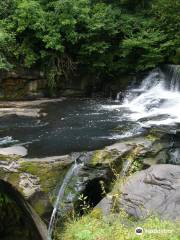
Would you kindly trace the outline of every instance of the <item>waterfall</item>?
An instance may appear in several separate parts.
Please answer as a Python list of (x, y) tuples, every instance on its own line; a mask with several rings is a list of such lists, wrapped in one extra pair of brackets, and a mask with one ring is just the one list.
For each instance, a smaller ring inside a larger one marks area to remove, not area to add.
[(146, 126), (159, 125), (172, 125), (180, 122), (180, 92), (178, 91), (180, 84), (180, 75), (179, 66), (174, 66), (172, 65), (167, 67), (169, 68), (168, 74), (163, 72), (160, 68), (153, 70), (142, 82), (138, 89), (133, 89), (129, 93), (125, 98), (123, 103), (120, 107), (127, 108), (130, 112), (128, 117), (132, 121), (136, 121), (142, 123)]
[(120, 101), (120, 97), (122, 92), (118, 92), (116, 96), (115, 102), (119, 102)]
[(55, 223), (58, 216), (59, 207), (62, 205), (63, 201), (64, 194), (67, 187), (73, 175), (74, 175), (81, 165), (79, 162), (78, 164), (75, 160), (75, 162), (68, 171), (59, 190), (58, 193), (54, 206), (50, 221), (48, 229), (48, 240), (51, 240), (52, 235), (54, 228)]
[[(119, 111), (119, 121), (126, 121), (126, 123), (131, 123), (132, 128), (131, 126), (128, 130), (128, 136), (134, 136), (134, 134), (141, 134), (145, 128), (149, 128), (153, 126), (158, 126), (165, 127), (173, 131), (177, 124), (180, 124), (180, 65), (167, 65), (161, 68), (157, 68), (150, 72), (145, 78), (139, 85), (128, 90), (122, 102), (121, 103), (108, 106), (102, 105), (103, 109), (110, 111)], [(127, 132), (117, 135), (116, 139), (121, 139), (125, 137)]]

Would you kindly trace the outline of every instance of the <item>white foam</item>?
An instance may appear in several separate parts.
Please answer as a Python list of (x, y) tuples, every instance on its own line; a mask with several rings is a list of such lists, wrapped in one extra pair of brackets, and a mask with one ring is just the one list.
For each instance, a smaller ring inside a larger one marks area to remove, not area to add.
[[(148, 126), (155, 125), (175, 125), (176, 123), (180, 123), (180, 92), (177, 91), (177, 86), (172, 86), (173, 83), (177, 85), (177, 74), (176, 77), (176, 82), (172, 77), (169, 90), (166, 87), (166, 79), (164, 75), (158, 71), (155, 75), (154, 71), (144, 80), (139, 88), (140, 95), (138, 94), (132, 98), (129, 93), (125, 98), (123, 104), (119, 107), (129, 109), (130, 113), (128, 114), (128, 118), (133, 121), (140, 121), (142, 120), (144, 124)], [(151, 86), (149, 83), (150, 80)]]
[(12, 143), (14, 143), (18, 142), (18, 140), (14, 140), (11, 136), (5, 136), (7, 137), (0, 138), (0, 146)]

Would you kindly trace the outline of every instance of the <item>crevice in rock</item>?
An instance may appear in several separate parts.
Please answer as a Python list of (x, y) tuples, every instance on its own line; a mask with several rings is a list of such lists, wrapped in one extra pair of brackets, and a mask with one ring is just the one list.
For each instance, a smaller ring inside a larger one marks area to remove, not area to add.
[(91, 208), (95, 207), (105, 196), (106, 193), (109, 192), (109, 184), (105, 179), (101, 178), (97, 178), (88, 182), (85, 189), (82, 193), (83, 196), (85, 200), (85, 206), (83, 206), (82, 202), (82, 200), (79, 201), (77, 205), (80, 206), (80, 213), (81, 215), (85, 213), (84, 212), (83, 207), (85, 207), (86, 209), (87, 206)]

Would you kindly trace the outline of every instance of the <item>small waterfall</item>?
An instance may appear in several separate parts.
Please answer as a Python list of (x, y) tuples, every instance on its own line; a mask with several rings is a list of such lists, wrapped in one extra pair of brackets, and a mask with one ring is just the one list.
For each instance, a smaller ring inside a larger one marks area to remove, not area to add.
[(80, 168), (82, 164), (78, 163), (75, 160), (75, 162), (68, 171), (59, 190), (54, 206), (54, 208), (51, 217), (48, 229), (48, 240), (51, 240), (52, 234), (54, 229), (55, 223), (57, 219), (59, 211), (59, 207), (62, 205), (63, 201), (64, 194), (67, 187), (71, 179), (76, 172)]
[(115, 102), (119, 102), (120, 100), (120, 99), (122, 92), (118, 92), (116, 96)]

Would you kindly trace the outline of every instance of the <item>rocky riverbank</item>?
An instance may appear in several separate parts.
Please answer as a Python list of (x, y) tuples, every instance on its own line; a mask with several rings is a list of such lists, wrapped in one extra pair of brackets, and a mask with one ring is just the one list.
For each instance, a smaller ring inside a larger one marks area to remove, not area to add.
[[(165, 165), (168, 161), (168, 153), (169, 145), (168, 138), (163, 132), (155, 133), (152, 132), (143, 137), (136, 137), (124, 140), (116, 143), (103, 149), (85, 153), (78, 153), (69, 155), (29, 159), (19, 155), (1, 155), (0, 168), (0, 178), (12, 184), (15, 188), (19, 190), (43, 220), (48, 221), (50, 217), (58, 189), (62, 183), (66, 173), (71, 165), (75, 162), (83, 163), (77, 175), (73, 176), (66, 190), (63, 200), (66, 213), (74, 208), (81, 212), (80, 207), (81, 203), (79, 199), (80, 194), (86, 196), (86, 200), (91, 207), (96, 207), (101, 208), (104, 214), (108, 214), (114, 204), (114, 196), (120, 192), (120, 197), (118, 199), (116, 209), (124, 208), (127, 213), (136, 217), (145, 216), (150, 207), (153, 213), (159, 213), (161, 217), (174, 218), (178, 217), (179, 204), (178, 206), (179, 190), (178, 181), (179, 166), (169, 165)], [(155, 200), (161, 201), (161, 206), (157, 212), (158, 203), (151, 204), (155, 190)], [(128, 183), (122, 186), (124, 190), (120, 190), (124, 180)], [(139, 195), (136, 194), (136, 185), (140, 191)], [(140, 203), (143, 209), (141, 212), (137, 203)], [(177, 203), (173, 206), (170, 204), (173, 200)], [(164, 199), (170, 195), (169, 202)], [(150, 196), (148, 201), (146, 196)], [(166, 215), (163, 210), (166, 209)]]

